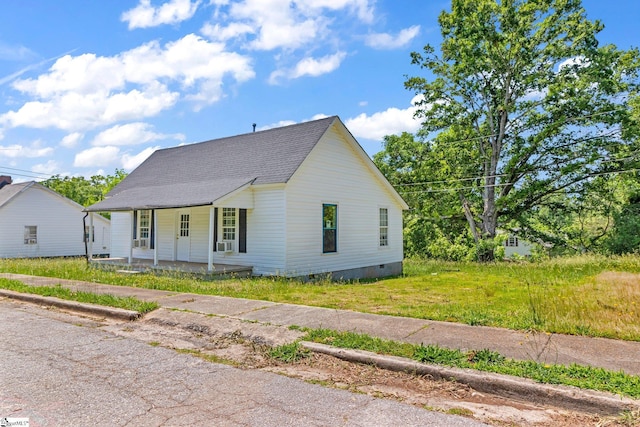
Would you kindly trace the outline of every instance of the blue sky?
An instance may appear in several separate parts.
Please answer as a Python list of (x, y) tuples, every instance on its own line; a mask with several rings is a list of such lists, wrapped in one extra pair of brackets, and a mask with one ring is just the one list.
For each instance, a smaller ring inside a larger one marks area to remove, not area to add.
[[(250, 132), (254, 123), (262, 129), (338, 114), (370, 156), (380, 150), (383, 136), (419, 129), (413, 117), (412, 94), (402, 86), (406, 75), (421, 75), (421, 69), (410, 64), (409, 52), (421, 50), (425, 44), (439, 45), (438, 13), (451, 5), (448, 0), (134, 0), (103, 1), (67, 0), (2, 0), (0, 19), (0, 174), (13, 175), (15, 182), (43, 178), (53, 174), (85, 176), (113, 173), (116, 168), (133, 169), (156, 149)], [(590, 19), (601, 19), (606, 26), (599, 38), (602, 44), (613, 43), (622, 48), (637, 46), (637, 24), (640, 19), (640, 0), (582, 0)]]

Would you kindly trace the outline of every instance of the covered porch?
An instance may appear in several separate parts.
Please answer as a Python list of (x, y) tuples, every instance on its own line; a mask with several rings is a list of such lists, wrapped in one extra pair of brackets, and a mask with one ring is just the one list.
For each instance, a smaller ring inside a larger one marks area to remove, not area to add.
[(156, 264), (152, 259), (133, 258), (130, 263), (128, 258), (116, 257), (112, 258), (94, 258), (90, 261), (92, 266), (96, 268), (121, 272), (125, 274), (132, 274), (144, 272), (150, 272), (156, 274), (188, 274), (211, 279), (235, 277), (250, 277), (253, 271), (252, 267), (238, 265), (214, 263), (210, 269), (207, 263), (176, 261), (158, 261)]

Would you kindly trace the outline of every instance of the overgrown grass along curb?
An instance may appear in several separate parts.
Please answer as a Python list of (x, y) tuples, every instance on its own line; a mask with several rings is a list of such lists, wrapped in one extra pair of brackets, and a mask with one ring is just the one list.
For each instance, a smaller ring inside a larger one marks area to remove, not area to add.
[(96, 294), (87, 292), (70, 290), (59, 285), (55, 286), (29, 286), (19, 281), (0, 278), (0, 288), (23, 293), (35, 294), (43, 296), (53, 297), (85, 303), (119, 308), (134, 311), (143, 314), (156, 310), (160, 306), (155, 302), (150, 302), (142, 301), (133, 297), (120, 297), (107, 294)]
[[(507, 358), (498, 353), (486, 349), (466, 352), (432, 345), (425, 346), (386, 340), (352, 332), (341, 332), (325, 329), (305, 329), (306, 335), (300, 339), (329, 345), (341, 348), (363, 350), (385, 355), (403, 357), (420, 362), (458, 368), (465, 368), (531, 379), (539, 383), (574, 386), (578, 388), (608, 392), (633, 398), (640, 398), (640, 377), (604, 369), (573, 364), (569, 366), (550, 364), (543, 364), (532, 361), (520, 361)], [(307, 351), (300, 348), (297, 341), (296, 343), (274, 348), (271, 353), (272, 357), (287, 362), (295, 361), (307, 356)]]
[(244, 298), (356, 311), (360, 312), (489, 326), (529, 331), (537, 331), (640, 341), (640, 255), (613, 256), (609, 257), (584, 255), (577, 257), (553, 259), (534, 263), (522, 262), (478, 264), (445, 262), (417, 259), (405, 259), (403, 277), (339, 283), (322, 280), (310, 282), (272, 277), (244, 278), (210, 281), (204, 281), (185, 273), (173, 272), (166, 276), (147, 274), (123, 274), (88, 267), (84, 260), (67, 258), (49, 259), (0, 259), (0, 272), (15, 273), (178, 292)]

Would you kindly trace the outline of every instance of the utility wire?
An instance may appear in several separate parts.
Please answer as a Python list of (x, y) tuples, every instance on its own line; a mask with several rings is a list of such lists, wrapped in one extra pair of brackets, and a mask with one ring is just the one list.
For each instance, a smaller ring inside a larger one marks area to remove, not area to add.
[[(430, 189), (409, 191), (405, 191), (402, 189), (398, 189), (404, 194), (411, 194), (434, 193), (439, 193), (452, 192), (462, 190), (476, 189), (483, 188), (500, 187), (510, 185), (515, 185), (515, 183), (498, 183), (500, 184), (486, 185), (482, 185), (479, 187), (462, 187), (438, 189)], [(640, 168), (634, 168), (621, 171), (615, 171), (596, 173), (589, 176), (593, 177), (632, 172), (636, 172), (640, 171)]]

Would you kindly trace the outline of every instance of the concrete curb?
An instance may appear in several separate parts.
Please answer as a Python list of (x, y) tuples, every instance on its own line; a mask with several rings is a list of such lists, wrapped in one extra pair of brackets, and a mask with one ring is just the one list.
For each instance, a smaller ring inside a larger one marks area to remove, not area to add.
[(66, 310), (85, 313), (92, 315), (120, 320), (132, 321), (137, 319), (141, 316), (140, 312), (112, 307), (83, 303), (61, 299), (54, 297), (42, 296), (34, 294), (21, 293), (8, 290), (0, 289), (0, 297), (5, 297), (45, 306), (52, 306)]
[(394, 356), (385, 356), (370, 352), (359, 350), (342, 349), (323, 344), (310, 342), (300, 342), (302, 347), (311, 351), (329, 355), (348, 361), (374, 365), (381, 368), (394, 371), (415, 373), (421, 375), (428, 375), (436, 379), (451, 380), (468, 385), (478, 391), (491, 393), (505, 397), (521, 399), (535, 403), (555, 406), (573, 410), (604, 415), (617, 415), (625, 411), (640, 410), (640, 401), (608, 393), (581, 389), (568, 386), (549, 385), (538, 383), (528, 379), (467, 369), (451, 368), (425, 364)]

